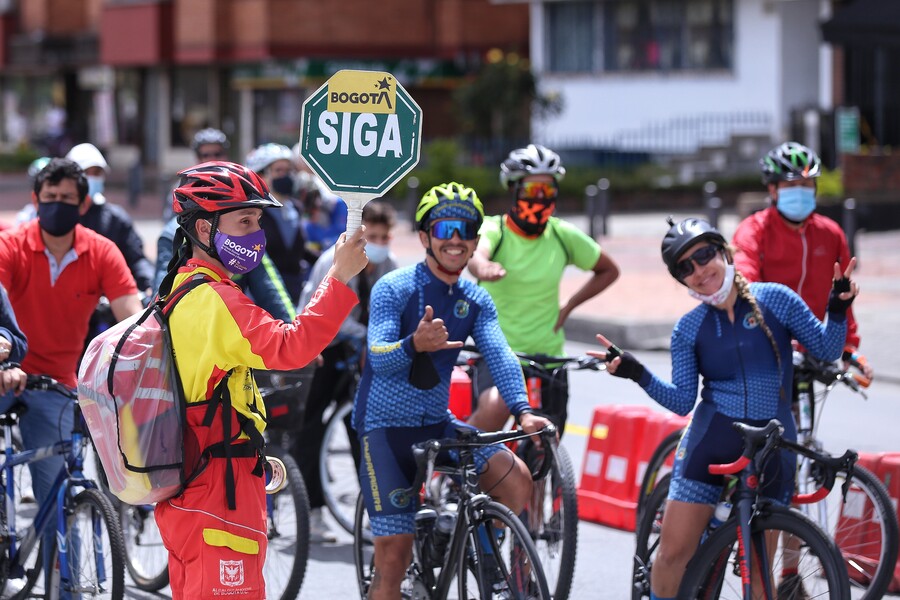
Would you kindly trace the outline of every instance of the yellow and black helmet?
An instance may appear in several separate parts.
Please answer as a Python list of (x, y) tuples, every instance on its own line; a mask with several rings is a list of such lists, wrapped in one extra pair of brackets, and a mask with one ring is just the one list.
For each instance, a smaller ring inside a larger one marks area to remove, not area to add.
[(417, 207), (415, 216), (418, 230), (427, 230), (431, 221), (443, 218), (461, 218), (476, 221), (480, 227), (484, 217), (484, 210), (483, 205), (474, 190), (456, 182), (451, 182), (433, 187), (424, 194)]

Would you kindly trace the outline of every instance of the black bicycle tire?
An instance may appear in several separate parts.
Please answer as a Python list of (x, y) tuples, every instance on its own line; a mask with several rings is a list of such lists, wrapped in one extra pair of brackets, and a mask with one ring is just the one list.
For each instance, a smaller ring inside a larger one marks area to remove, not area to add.
[[(829, 597), (833, 600), (849, 600), (849, 590), (846, 580), (846, 572), (839, 558), (839, 552), (834, 542), (812, 521), (804, 515), (788, 508), (769, 506), (761, 513), (754, 516), (752, 527), (754, 533), (769, 530), (786, 531), (798, 536), (807, 544), (821, 561), (822, 569), (829, 584)], [(693, 556), (684, 573), (677, 597), (683, 599), (697, 598), (698, 591), (704, 587), (708, 578), (708, 570), (717, 563), (724, 550), (733, 546), (737, 539), (737, 519), (732, 518), (714, 531)]]
[[(884, 526), (884, 544), (875, 574), (860, 600), (877, 600), (884, 596), (893, 578), (898, 552), (898, 531), (897, 514), (887, 490), (880, 480), (870, 471), (864, 467), (856, 466), (853, 471), (852, 479), (854, 485), (867, 489), (866, 495), (873, 502), (873, 506), (879, 515), (878, 519)], [(839, 550), (844, 555), (834, 531), (825, 531), (835, 540)], [(835, 491), (841, 486), (843, 482), (839, 481), (835, 483)]]
[[(125, 583), (124, 545), (120, 528), (117, 511), (104, 493), (98, 489), (84, 489), (74, 498), (71, 511), (67, 517), (70, 518), (79, 512), (80, 508), (85, 505), (91, 505), (98, 513), (106, 528), (109, 545), (111, 564), (108, 575), (111, 582), (111, 599), (116, 600), (124, 599)], [(54, 584), (46, 592), (46, 597), (50, 599), (58, 598), (53, 594), (58, 594), (58, 586)], [(58, 546), (54, 545), (52, 555), (51, 564), (56, 564), (58, 560)]]
[[(571, 591), (574, 576), (577, 553), (578, 531), (578, 511), (576, 479), (570, 456), (563, 446), (559, 446), (556, 451), (555, 459), (547, 476), (541, 482), (535, 482), (534, 486), (545, 485), (547, 481), (554, 482), (557, 477), (560, 484), (563, 511), (562, 526), (562, 550), (559, 563), (559, 572), (554, 586), (550, 581), (545, 568), (544, 574), (548, 581), (548, 585), (554, 588), (553, 600), (567, 600)], [(531, 531), (532, 539), (536, 541), (535, 546), (540, 547), (537, 541), (539, 532)], [(529, 444), (520, 444), (520, 449), (527, 448)], [(546, 523), (547, 519), (542, 517), (542, 521)], [(520, 456), (528, 452), (520, 452)], [(525, 523), (527, 529), (529, 524)]]
[(653, 490), (658, 483), (658, 474), (670, 454), (674, 453), (681, 438), (684, 432), (683, 428), (672, 432), (665, 437), (657, 446), (648, 462), (642, 478), (637, 500), (637, 507), (635, 512), (636, 518), (636, 529), (641, 521), (641, 514), (645, 504)]
[[(540, 599), (551, 600), (548, 584), (544, 575), (539, 555), (528, 530), (518, 517), (506, 505), (493, 501), (488, 501), (480, 507), (478, 519), (471, 522), (470, 527), (476, 528), (481, 524), (485, 524), (489, 527), (494, 527), (497, 522), (501, 523), (512, 532), (521, 544), (523, 550), (534, 570), (533, 572), (540, 588)], [(458, 585), (464, 585), (466, 565), (464, 557), (460, 557), (457, 568)], [(484, 581), (479, 581), (479, 585), (482, 590), (487, 587)], [(513, 540), (506, 540), (505, 544), (512, 544)], [(474, 575), (480, 579), (479, 574)], [(463, 550), (465, 553), (465, 544)]]
[(371, 572), (372, 564), (365, 565), (363, 554), (365, 545), (372, 545), (371, 539), (366, 539), (363, 523), (366, 511), (363, 496), (358, 494), (354, 518), (353, 546), (354, 562), (359, 592), (361, 598), (366, 598), (371, 580)]
[[(326, 424), (319, 455), (319, 470), (322, 493), (327, 507), (337, 523), (346, 531), (351, 534), (353, 533), (353, 518), (348, 516), (341, 508), (341, 504), (332, 491), (329, 476), (330, 471), (327, 464), (329, 443), (338, 428), (344, 427), (343, 419), (352, 409), (352, 402), (345, 402), (338, 405)], [(347, 432), (348, 436), (353, 434)], [(354, 481), (359, 481), (355, 477)]]
[[(645, 575), (639, 573), (638, 569), (648, 570), (651, 552), (648, 542), (656, 519), (656, 515), (667, 498), (672, 474), (665, 474), (657, 483), (645, 505), (645, 513), (639, 521), (635, 539), (635, 552), (633, 564), (632, 585), (632, 600), (641, 600), (649, 597), (649, 574)], [(638, 588), (639, 577), (642, 583)], [(645, 589), (648, 593), (644, 594)]]
[[(297, 525), (294, 561), (288, 581), (278, 600), (293, 600), (298, 597), (301, 589), (308, 563), (310, 544), (310, 532), (309, 528), (310, 508), (305, 483), (301, 472), (295, 460), (285, 451), (281, 447), (271, 446), (266, 449), (266, 453), (280, 459), (285, 465), (287, 480), (287, 484), (284, 489), (277, 493), (275, 497), (286, 494), (291, 497), (295, 508)], [(273, 597), (267, 590), (267, 597)]]
[[(159, 573), (154, 576), (146, 576), (140, 573), (133, 563), (128, 550), (129, 546), (127, 542), (124, 544), (125, 556), (125, 563), (127, 571), (132, 581), (138, 589), (149, 592), (156, 592), (166, 587), (169, 583), (169, 578), (168, 563)], [(140, 508), (119, 501), (118, 511), (123, 537), (123, 541), (127, 540), (126, 535), (125, 520), (129, 518), (129, 511)], [(155, 520), (155, 512), (144, 518)], [(168, 556), (168, 550), (163, 547), (163, 548)]]

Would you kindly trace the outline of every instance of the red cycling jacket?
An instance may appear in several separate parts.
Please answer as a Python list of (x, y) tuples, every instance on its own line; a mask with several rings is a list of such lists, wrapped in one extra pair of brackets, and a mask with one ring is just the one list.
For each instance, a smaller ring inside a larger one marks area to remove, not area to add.
[[(833, 278), (833, 264), (840, 260), (841, 270), (845, 269), (850, 259), (846, 238), (838, 223), (814, 212), (798, 229), (789, 226), (773, 206), (748, 216), (738, 226), (733, 239), (733, 244), (738, 250), (735, 256), (735, 267), (751, 282), (759, 281), (781, 283), (796, 291), (820, 320), (824, 319)], [(847, 345), (856, 348), (860, 342), (855, 319), (851, 308), (847, 314)]]

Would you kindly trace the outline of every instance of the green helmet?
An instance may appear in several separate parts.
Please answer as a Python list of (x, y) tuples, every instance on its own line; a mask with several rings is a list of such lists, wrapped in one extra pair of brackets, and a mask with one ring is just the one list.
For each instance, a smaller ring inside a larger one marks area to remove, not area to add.
[(821, 173), (821, 161), (815, 152), (809, 148), (797, 142), (786, 142), (771, 151), (760, 160), (763, 184), (775, 184), (781, 181), (792, 181), (802, 179), (819, 177)]
[(417, 225), (419, 230), (427, 230), (431, 221), (442, 218), (461, 218), (476, 221), (480, 227), (484, 217), (484, 210), (483, 205), (474, 190), (456, 182), (451, 182), (433, 187), (424, 194), (417, 207), (415, 217)]

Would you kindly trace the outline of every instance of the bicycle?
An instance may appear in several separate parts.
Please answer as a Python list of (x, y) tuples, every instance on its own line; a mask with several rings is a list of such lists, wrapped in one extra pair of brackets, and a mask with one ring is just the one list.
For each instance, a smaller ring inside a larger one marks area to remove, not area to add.
[(319, 455), (319, 470), (321, 486), (326, 505), (337, 523), (348, 533), (353, 534), (356, 499), (360, 491), (358, 475), (359, 453), (359, 443), (351, 422), (354, 398), (361, 373), (362, 346), (348, 340), (344, 343), (347, 348), (346, 357), (337, 367), (342, 369), (342, 374), (334, 388), (333, 399), (330, 406), (325, 413), (325, 427)]
[[(474, 465), (474, 450), (482, 446), (521, 440), (529, 436), (521, 431), (483, 432), (460, 430), (458, 439), (431, 440), (412, 446), (417, 466), (416, 478), (408, 492), (415, 498), (420, 498), (420, 490), (424, 489), (416, 519), (416, 529), (412, 561), (402, 588), (403, 598), (442, 600), (448, 597), (455, 581), (459, 599), (482, 598), (530, 598), (547, 600), (551, 598), (540, 560), (530, 534), (512, 511), (479, 490)], [(359, 495), (355, 514), (354, 557), (361, 598), (366, 598), (372, 580), (374, 565), (373, 543), (366, 534), (367, 518), (363, 497)], [(540, 432), (542, 443), (552, 457), (556, 444), (556, 427), (550, 426)], [(439, 453), (452, 449), (459, 453), (458, 465), (452, 466), (437, 462)], [(553, 460), (544, 460), (532, 476), (536, 481), (547, 475)]]
[[(42, 533), (56, 517), (56, 538), (50, 563), (53, 567), (49, 575), (47, 597), (56, 599), (62, 594), (80, 597), (120, 599), (124, 597), (124, 574), (122, 533), (113, 507), (94, 481), (88, 479), (83, 475), (84, 457), (87, 440), (76, 393), (48, 377), (29, 375), (26, 386), (30, 389), (58, 392), (73, 402), (74, 424), (70, 439), (61, 441), (50, 446), (18, 452), (13, 447), (13, 429), (27, 409), (23, 402), (15, 402), (0, 419), (4, 440), (1, 487), (4, 500), (0, 505), (0, 590), (4, 590), (9, 579), (24, 579), (23, 586), (12, 594), (13, 598), (25, 598), (32, 590), (42, 569), (41, 550)], [(50, 495), (39, 507), (31, 525), (20, 530), (17, 525), (16, 488), (8, 483), (14, 481), (16, 468), (56, 455), (64, 455), (65, 465), (52, 485)]]
[[(548, 477), (535, 484), (531, 499), (520, 517), (531, 534), (541, 558), (547, 580), (555, 600), (566, 600), (571, 590), (576, 560), (578, 527), (577, 480), (571, 459), (565, 447), (559, 446), (556, 450)], [(605, 364), (597, 358), (587, 356), (571, 357), (556, 357), (515, 353), (521, 363), (526, 380), (530, 406), (537, 412), (548, 417), (562, 432), (565, 428), (566, 410), (564, 399), (568, 397), (568, 379), (564, 376), (568, 371), (579, 370), (599, 371), (605, 368)], [(542, 460), (541, 452), (527, 439), (517, 445), (515, 452), (530, 468), (536, 460)], [(473, 347), (465, 347), (460, 362), (470, 370), (470, 378), (478, 367), (480, 355)], [(545, 399), (545, 391), (551, 392)]]
[[(852, 597), (865, 600), (875, 600), (883, 596), (891, 582), (898, 555), (898, 527), (896, 511), (884, 486), (872, 472), (857, 464), (851, 472), (839, 471), (837, 475), (841, 483), (819, 503), (803, 505), (799, 508), (836, 541), (849, 572)], [(817, 436), (818, 418), (831, 391), (839, 382), (865, 398), (862, 388), (868, 381), (836, 364), (818, 360), (795, 351), (794, 360), (798, 393), (798, 444), (822, 452), (823, 445)], [(666, 463), (670, 463), (683, 431), (675, 431), (660, 443), (647, 465), (638, 500), (638, 522), (645, 506), (653, 506), (648, 500)], [(816, 487), (821, 476), (808, 462), (801, 459), (798, 464), (797, 490), (805, 492)], [(813, 385), (814, 381), (822, 385), (818, 391)]]
[[(786, 598), (828, 597), (833, 598), (849, 598), (849, 585), (837, 546), (814, 522), (798, 511), (776, 505), (758, 495), (758, 483), (763, 464), (773, 451), (780, 448), (795, 452), (815, 462), (821, 475), (820, 486), (815, 492), (795, 495), (793, 501), (799, 504), (818, 502), (833, 489), (838, 471), (852, 471), (857, 455), (849, 449), (843, 456), (835, 458), (783, 439), (783, 426), (774, 418), (764, 428), (738, 423), (732, 424), (745, 438), (745, 450), (739, 459), (728, 465), (710, 465), (709, 472), (730, 476), (723, 491), (722, 501), (734, 504), (728, 515), (714, 515), (703, 535), (700, 546), (688, 565), (677, 598), (753, 598), (752, 591), (770, 598)], [(633, 580), (632, 599), (649, 597), (650, 575), (664, 513), (670, 475), (666, 474), (653, 491), (638, 529)], [(789, 573), (775, 586), (775, 578), (785, 574)], [(723, 524), (718, 524), (717, 518), (725, 517)]]

